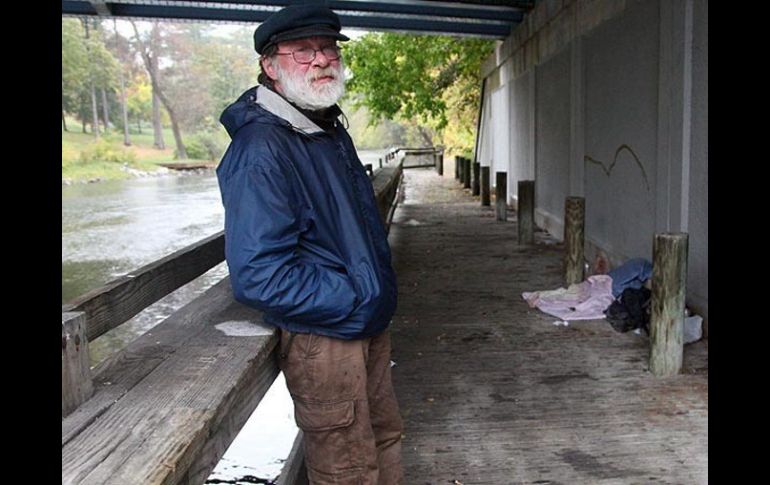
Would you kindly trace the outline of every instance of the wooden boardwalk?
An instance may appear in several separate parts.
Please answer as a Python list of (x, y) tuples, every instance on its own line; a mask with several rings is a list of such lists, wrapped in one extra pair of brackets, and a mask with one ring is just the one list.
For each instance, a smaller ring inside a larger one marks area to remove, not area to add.
[(708, 380), (707, 341), (685, 346), (683, 374), (674, 378), (655, 378), (648, 372), (648, 339), (642, 335), (616, 333), (605, 320), (573, 322), (567, 327), (552, 325), (557, 319), (527, 306), (520, 294), (525, 291), (552, 289), (562, 286), (561, 246), (544, 233), (536, 233), (536, 246), (519, 248), (514, 213), (509, 213), (508, 222), (495, 222), (494, 207), (484, 207), (451, 177), (439, 178), (433, 170), (405, 170), (405, 198), (396, 211), (390, 237), (399, 284), (399, 304), (392, 328), (395, 387), (405, 421), (403, 456), (407, 484), (551, 484), (706, 484), (708, 480)]

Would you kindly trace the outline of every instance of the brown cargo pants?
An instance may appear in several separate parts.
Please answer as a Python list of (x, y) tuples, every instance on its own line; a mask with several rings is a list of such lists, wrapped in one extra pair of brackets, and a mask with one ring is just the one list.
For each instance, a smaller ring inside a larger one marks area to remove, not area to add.
[(387, 330), (377, 336), (361, 340), (340, 340), (312, 334), (297, 334), (281, 330), (280, 365), (295, 406), (295, 420), (304, 433), (305, 459), (311, 485), (339, 484), (352, 485), (395, 485), (404, 483), (400, 457), (402, 422), (391, 380), (390, 359), (390, 335)]

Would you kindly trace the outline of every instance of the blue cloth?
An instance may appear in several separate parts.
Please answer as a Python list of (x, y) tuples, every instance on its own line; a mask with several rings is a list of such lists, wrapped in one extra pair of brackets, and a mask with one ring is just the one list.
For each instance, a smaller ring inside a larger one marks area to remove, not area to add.
[(322, 130), (279, 95), (261, 86), (250, 89), (224, 111), (220, 119), (233, 140), (216, 170), (225, 211), (225, 252), (235, 299), (264, 312), (264, 322), (297, 333), (314, 333), (336, 338), (355, 339), (376, 335), (387, 327), (395, 311), (397, 299), (396, 277), (392, 267), (390, 249), (374, 196), (372, 185), (345, 129), (337, 123), (328, 131)]
[(629, 260), (622, 265), (610, 271), (608, 274), (612, 279), (612, 289), (613, 297), (618, 298), (626, 288), (640, 289), (651, 276), (653, 267), (651, 263), (643, 258), (634, 258)]

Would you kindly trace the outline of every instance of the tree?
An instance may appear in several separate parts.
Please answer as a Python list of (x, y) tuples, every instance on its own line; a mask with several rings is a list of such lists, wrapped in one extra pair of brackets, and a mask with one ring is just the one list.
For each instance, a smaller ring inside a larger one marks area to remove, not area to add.
[(135, 34), (135, 38), (137, 42), (141, 56), (150, 77), (153, 93), (163, 105), (169, 115), (176, 144), (176, 151), (178, 158), (184, 159), (187, 158), (187, 152), (181, 136), (181, 132), (175, 109), (169, 98), (164, 91), (159, 66), (159, 61), (161, 45), (161, 30), (159, 22), (153, 22), (153, 24), (150, 36), (151, 41), (149, 44), (142, 40), (135, 23), (131, 21)]
[(127, 97), (127, 102), (128, 116), (137, 122), (138, 133), (142, 133), (141, 128), (141, 121), (152, 118), (152, 88), (150, 82), (146, 79), (146, 75), (142, 74), (137, 74), (131, 84), (127, 89), (126, 93)]
[(124, 146), (131, 146), (128, 123), (128, 113), (126, 89), (125, 78), (125, 64), (127, 56), (125, 47), (127, 44), (120, 35), (117, 28), (117, 20), (113, 18), (113, 28), (114, 34), (112, 46), (113, 51), (120, 62), (118, 69), (118, 74), (120, 86), (120, 101), (124, 139)]
[(218, 49), (207, 40), (207, 33), (213, 27), (193, 24), (173, 24), (165, 27), (164, 57), (168, 59), (168, 64), (163, 70), (163, 78), (166, 82), (164, 92), (175, 108), (175, 114), (181, 127), (188, 132), (194, 132), (211, 124), (212, 104), (209, 87), (214, 74), (200, 62), (201, 53), (205, 51), (208, 56), (215, 57), (219, 55)]
[(67, 131), (65, 113), (77, 113), (80, 109), (80, 97), (85, 88), (85, 82), (87, 74), (87, 54), (85, 46), (82, 40), (82, 28), (76, 19), (62, 19), (62, 121), (64, 130)]
[(253, 28), (244, 27), (226, 38), (209, 42), (203, 45), (197, 50), (194, 58), (196, 63), (201, 66), (200, 70), (208, 74), (209, 97), (212, 104), (210, 110), (217, 118), (226, 107), (233, 102), (248, 88), (255, 85), (259, 70), (257, 56), (253, 48)]
[[(481, 63), (494, 49), (494, 41), (443, 36), (409, 35), (386, 33), (371, 33), (344, 45), (344, 57), (353, 74), (348, 86), (351, 92), (362, 94), (359, 104), (367, 105), (374, 121), (381, 119), (399, 119), (409, 121), (428, 144), (435, 138), (442, 142), (449, 120), (453, 120), (449, 131), (475, 132), (477, 114), (473, 108), (479, 105)], [(471, 150), (466, 137), (452, 137), (460, 144), (451, 148), (458, 150)]]
[(100, 31), (89, 20), (62, 19), (62, 112), (63, 126), (66, 130), (66, 113), (75, 114), (83, 123), (85, 132), (85, 122), (90, 120), (94, 134), (98, 135), (98, 108), (96, 92), (100, 91), (102, 102), (102, 119), (107, 120), (108, 99), (115, 88), (115, 74), (117, 70), (117, 61), (106, 48)]

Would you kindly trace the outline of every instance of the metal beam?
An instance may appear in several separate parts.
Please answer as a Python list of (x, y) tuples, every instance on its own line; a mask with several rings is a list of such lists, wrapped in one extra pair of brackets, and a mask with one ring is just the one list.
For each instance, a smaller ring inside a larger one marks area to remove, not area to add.
[(374, 16), (369, 15), (365, 16), (340, 15), (342, 25), (349, 28), (364, 28), (372, 30), (409, 32), (444, 34), (450, 35), (454, 34), (469, 35), (492, 38), (503, 39), (509, 35), (511, 30), (511, 24), (501, 24), (475, 23), (451, 21), (419, 19), (394, 17)]
[[(434, 17), (449, 17), (516, 22), (520, 22), (523, 16), (523, 9), (504, 6), (477, 6), (457, 5), (447, 2), (433, 3), (423, 0), (413, 0), (408, 3), (400, 3), (392, 1), (366, 1), (344, 0), (329, 0), (325, 3), (330, 9), (358, 12), (378, 12), (394, 14), (419, 15), (426, 15)], [(294, 3), (290, 0), (274, 0), (270, 1), (248, 0), (208, 0), (208, 3), (236, 5), (253, 5), (282, 7)]]
[[(360, 28), (372, 30), (459, 35), (501, 39), (509, 35), (511, 28), (510, 23), (486, 23), (482, 21), (468, 22), (409, 17), (400, 17), (368, 14), (360, 15), (344, 15), (339, 16), (345, 28)], [(254, 10), (153, 4), (153, 5), (110, 3), (111, 16), (159, 19), (180, 19), (208, 21), (227, 21), (247, 23), (256, 23), (265, 21), (274, 11), (270, 10)], [(91, 3), (82, 1), (62, 0), (62, 14), (97, 15), (97, 11)]]
[(82, 1), (72, 1), (62, 0), (62, 14), (77, 15), (97, 15), (97, 13), (93, 6), (90, 3)]
[[(463, 0), (460, 2), (450, 2), (453, 3), (460, 3), (490, 6), (503, 6), (513, 8), (519, 8), (527, 10), (527, 11), (534, 7), (536, 0)], [(447, 2), (447, 0), (424, 0), (430, 2)], [(409, 0), (399, 0), (402, 1), (411, 1)]]
[(111, 14), (110, 8), (107, 6), (105, 0), (89, 0), (89, 1), (99, 16), (109, 17)]

